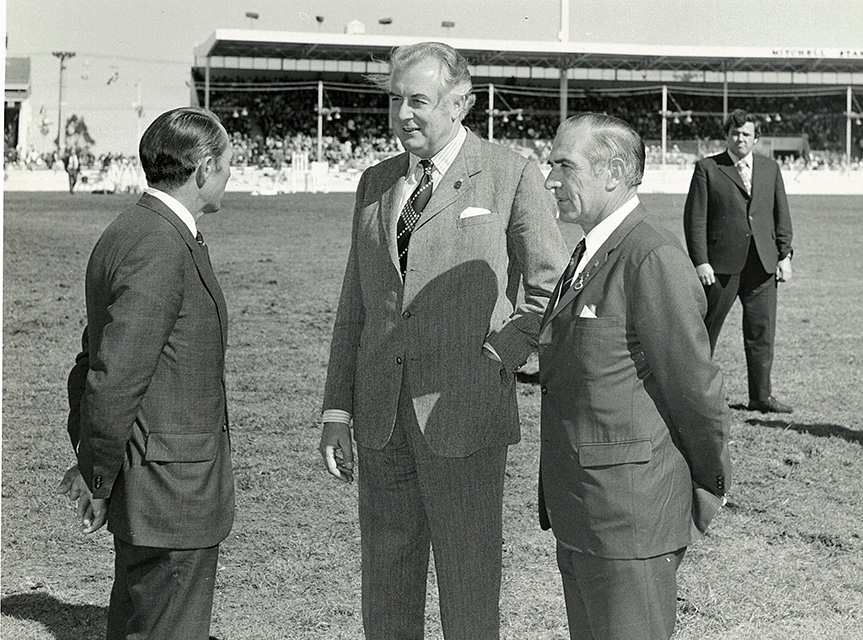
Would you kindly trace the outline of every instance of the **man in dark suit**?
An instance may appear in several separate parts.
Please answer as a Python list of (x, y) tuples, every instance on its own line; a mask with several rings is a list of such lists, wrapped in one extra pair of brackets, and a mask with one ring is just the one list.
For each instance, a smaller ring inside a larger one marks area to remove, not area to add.
[[(460, 123), (474, 101), (467, 61), (453, 48), (434, 42), (396, 48), (390, 60), (391, 73), (377, 80), (390, 95), (392, 126), (407, 151), (365, 171), (357, 191), (351, 244), (333, 334), (325, 393), (321, 450), (329, 473), (347, 482), (353, 479), (352, 420), (359, 461), (359, 513), (362, 541), (362, 590), (365, 637), (369, 640), (403, 640), (423, 637), (429, 547), (434, 549), (444, 636), (448, 639), (483, 640), (498, 638), (502, 548), (502, 497), (507, 447), (520, 439), (514, 373), (535, 347), (540, 319), (555, 279), (566, 262), (566, 250), (554, 219), (554, 207), (538, 167), (505, 148), (479, 140)], [(524, 300), (516, 300), (520, 281), (524, 284)]]
[(69, 432), (79, 462), (66, 473), (59, 490), (77, 502), (83, 533), (93, 533), (106, 522), (115, 542), (115, 576), (108, 613), (107, 638), (180, 638), (194, 640), (208, 638), (219, 544), (228, 534), (233, 523), (234, 495), (224, 377), (227, 319), (225, 302), (196, 223), (204, 213), (218, 212), (230, 172), (231, 150), (227, 134), (214, 114), (198, 108), (182, 108), (163, 113), (149, 126), (140, 143), (141, 161), (149, 186), (144, 195), (106, 228), (92, 252), (86, 272), (87, 326), (83, 335), (83, 347), (69, 376)]
[(707, 295), (708, 309), (705, 321), (710, 338), (711, 352), (715, 348), (723, 323), (736, 298), (740, 299), (743, 310), (743, 329), (748, 378), (749, 409), (763, 412), (792, 413), (791, 407), (778, 401), (772, 394), (771, 375), (774, 351), (777, 299), (777, 283), (786, 281), (792, 276), (792, 227), (783, 181), (778, 164), (769, 158), (751, 152), (760, 135), (760, 120), (753, 114), (738, 109), (732, 112), (725, 123), (727, 146), (726, 152), (697, 161), (685, 206), (684, 225), (688, 252)]
[(703, 292), (678, 240), (667, 230), (651, 222), (636, 193), (644, 171), (645, 148), (638, 134), (624, 121), (597, 113), (574, 116), (559, 127), (550, 156), (551, 171), (545, 185), (555, 192), (562, 221), (579, 224), (586, 234), (552, 295), (539, 335), (541, 398), (540, 522), (545, 529), (551, 527), (557, 540), (557, 559), (563, 582), (571, 638), (581, 640), (658, 640), (672, 635), (676, 614), (676, 572), (688, 545), (693, 544), (722, 505), (730, 479), (727, 419), (721, 372), (711, 360), (707, 333), (702, 320), (706, 306)]

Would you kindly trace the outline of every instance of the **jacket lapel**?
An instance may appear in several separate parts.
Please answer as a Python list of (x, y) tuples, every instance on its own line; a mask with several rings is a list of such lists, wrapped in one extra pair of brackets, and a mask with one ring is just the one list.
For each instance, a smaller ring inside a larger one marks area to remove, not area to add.
[(482, 171), (481, 148), (479, 139), (468, 130), (467, 136), (458, 154), (439, 184), (435, 186), (432, 195), (415, 227), (415, 231), (466, 194), (473, 191), (472, 178)]
[[(732, 158), (729, 153), (726, 151), (716, 157), (716, 163), (721, 172), (732, 180), (742, 192), (745, 197), (750, 198), (748, 194), (739, 172), (736, 167)], [(753, 166), (753, 185), (754, 183), (754, 173), (755, 171)], [(753, 154), (753, 164), (755, 163)]]
[(392, 174), (381, 178), (382, 183), (391, 185), (381, 196), (380, 201), (379, 220), (387, 245), (392, 263), (397, 272), (400, 273), (396, 233), (397, 222), (401, 212), (397, 209), (406, 180), (406, 175), (409, 165), (409, 155), (406, 151), (393, 164)]
[[(647, 210), (640, 204), (630, 213), (596, 252), (587, 264), (582, 272), (573, 284), (561, 297), (558, 303), (550, 312), (546, 312), (542, 327), (544, 328), (565, 308), (571, 304), (598, 274), (602, 272), (608, 263), (611, 255), (621, 242), (635, 226), (647, 216)], [(562, 283), (558, 282), (555, 292), (550, 300), (554, 300)]]
[(143, 194), (136, 205), (149, 209), (159, 215), (172, 224), (183, 239), (190, 251), (197, 270), (204, 286), (215, 303), (220, 326), (223, 348), (227, 347), (227, 308), (225, 299), (212, 267), (207, 251), (199, 245), (184, 222), (160, 200), (148, 194)]

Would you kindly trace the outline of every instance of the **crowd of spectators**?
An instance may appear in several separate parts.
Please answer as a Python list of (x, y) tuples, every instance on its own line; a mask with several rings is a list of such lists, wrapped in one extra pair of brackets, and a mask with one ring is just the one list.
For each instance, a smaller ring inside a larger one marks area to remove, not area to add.
[[(296, 153), (313, 160), (318, 160), (318, 94), (316, 82), (299, 85), (282, 85), (274, 90), (212, 91), (210, 106), (221, 118), (232, 139), (236, 166), (287, 169)], [(321, 160), (340, 171), (361, 170), (401, 150), (388, 122), (388, 97), (369, 85), (326, 84), (321, 119), (322, 129)], [(825, 95), (730, 97), (728, 108), (744, 107), (763, 115), (762, 136), (806, 136), (807, 150), (780, 158), (788, 168), (830, 169), (844, 167), (845, 96), (837, 93)], [(494, 138), (537, 162), (545, 162), (559, 121), (558, 93), (496, 85), (493, 121)], [(673, 88), (669, 91), (665, 164), (685, 166), (723, 148), (722, 97)], [(618, 116), (632, 123), (646, 141), (648, 164), (662, 163), (662, 132), (661, 95), (657, 89), (591, 90), (574, 88), (569, 94), (568, 113), (596, 111)], [(93, 180), (120, 185), (119, 189), (132, 189), (138, 181), (137, 159), (109, 153), (96, 158), (85, 149), (78, 152), (82, 168), (98, 172)], [(5, 166), (64, 168), (57, 153), (19, 155), (6, 134)], [(476, 89), (476, 103), (464, 123), (481, 137), (487, 137), (489, 125), (489, 93), (482, 85)], [(863, 127), (852, 126), (855, 167), (863, 153)]]
[[(211, 93), (211, 108), (220, 115), (234, 142), (236, 160), (240, 166), (284, 167), (289, 164), (293, 153), (305, 153), (317, 160), (317, 85), (308, 84), (296, 90)], [(321, 116), (323, 128), (322, 159), (338, 169), (361, 169), (400, 150), (388, 127), (387, 97), (372, 87), (337, 84), (325, 87), (325, 105)], [(762, 136), (807, 136), (813, 153), (796, 154), (793, 158), (819, 168), (840, 166), (844, 159), (844, 96), (838, 94), (824, 95), (731, 97), (727, 108), (745, 107), (764, 115)], [(540, 95), (530, 89), (496, 86), (493, 122), (495, 139), (542, 163), (545, 159), (560, 118), (557, 92)], [(687, 94), (681, 89), (671, 89), (668, 103), (666, 164), (688, 166), (698, 158), (723, 149), (722, 95)], [(647, 162), (658, 165), (663, 160), (660, 141), (662, 133), (661, 95), (657, 88), (609, 91), (572, 89), (567, 112), (596, 111), (618, 116), (632, 123), (647, 142)], [(476, 104), (464, 123), (483, 138), (488, 132), (489, 95), (485, 87), (476, 89)], [(856, 137), (861, 136), (861, 127), (854, 128)]]

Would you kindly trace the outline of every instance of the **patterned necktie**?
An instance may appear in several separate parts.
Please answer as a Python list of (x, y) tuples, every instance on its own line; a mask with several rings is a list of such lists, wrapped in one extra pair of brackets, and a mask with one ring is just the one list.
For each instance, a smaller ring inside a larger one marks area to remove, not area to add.
[(741, 160), (735, 165), (738, 171), (745, 187), (747, 194), (751, 195), (752, 185), (752, 181), (751, 170), (748, 164), (745, 160)]
[(397, 243), (401, 273), (403, 280), (406, 273), (408, 248), (411, 234), (420, 216), (431, 196), (433, 188), (432, 175), (434, 166), (430, 159), (422, 159), (419, 163), (423, 170), (423, 174), (416, 188), (411, 195), (404, 207), (397, 222)]
[(586, 248), (585, 238), (582, 238), (574, 250), (571, 259), (564, 272), (562, 278), (562, 282), (557, 301), (567, 292), (574, 279), (576, 269), (581, 258)]

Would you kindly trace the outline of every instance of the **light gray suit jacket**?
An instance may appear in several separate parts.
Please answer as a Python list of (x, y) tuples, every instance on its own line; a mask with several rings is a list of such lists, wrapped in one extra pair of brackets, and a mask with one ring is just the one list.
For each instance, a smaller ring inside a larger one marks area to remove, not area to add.
[[(567, 252), (555, 220), (555, 204), (537, 167), (511, 151), (468, 134), (462, 149), (434, 192), (411, 236), (405, 280), (400, 275), (396, 244), (397, 209), (409, 163), (407, 152), (382, 162), (364, 172), (357, 191), (351, 245), (334, 328), (323, 408), (345, 410), (353, 415), (355, 440), (361, 445), (379, 450), (388, 442), (394, 424), (403, 375), (407, 376), (419, 425), (432, 452), (449, 457), (463, 457), (483, 448), (514, 443), (520, 439), (513, 373), (535, 347), (541, 318), (556, 280), (567, 262)], [(484, 358), (482, 348), (486, 340), (494, 347), (503, 364)], [(469, 206), (487, 211), (483, 215), (463, 216)], [(517, 303), (520, 280), (524, 286), (524, 301)]]

